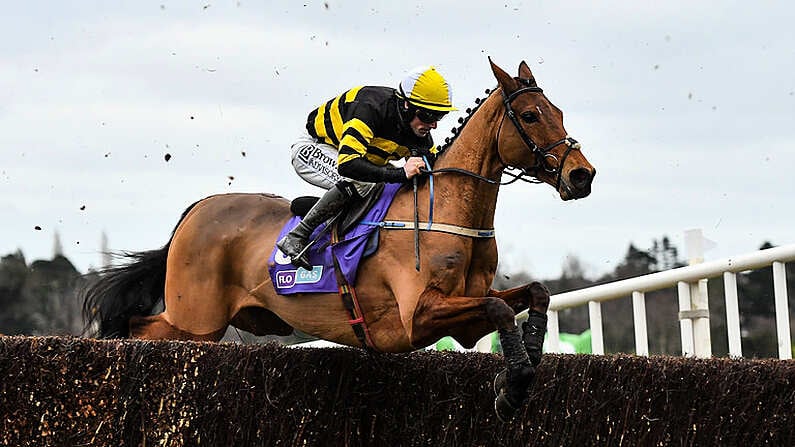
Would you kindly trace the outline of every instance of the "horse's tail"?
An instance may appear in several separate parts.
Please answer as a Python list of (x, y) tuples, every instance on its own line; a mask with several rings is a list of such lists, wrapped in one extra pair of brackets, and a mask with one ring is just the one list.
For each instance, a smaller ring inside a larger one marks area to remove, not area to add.
[(160, 249), (140, 252), (127, 252), (117, 253), (116, 257), (128, 259), (123, 264), (104, 268), (98, 272), (87, 274), (86, 286), (77, 293), (83, 304), (83, 313), (86, 323), (84, 334), (101, 338), (123, 338), (129, 336), (129, 321), (131, 317), (152, 315), (156, 307), (163, 302), (166, 271), (166, 261), (170, 245), (177, 228), (188, 213), (198, 202), (195, 202), (186, 209), (172, 231), (169, 241)]

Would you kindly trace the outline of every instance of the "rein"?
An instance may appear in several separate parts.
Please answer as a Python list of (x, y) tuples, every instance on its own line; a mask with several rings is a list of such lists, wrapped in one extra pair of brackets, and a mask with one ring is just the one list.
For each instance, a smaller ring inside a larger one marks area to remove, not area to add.
[(421, 169), (421, 173), (431, 175), (445, 173), (456, 173), (472, 177), (492, 185), (508, 185), (520, 180), (530, 183), (542, 183), (542, 181), (534, 179), (528, 179), (524, 178), (524, 172), (518, 175), (508, 172), (503, 172), (514, 178), (506, 182), (503, 182), (492, 179), (461, 168), (450, 167), (452, 168), (443, 168), (432, 170)]

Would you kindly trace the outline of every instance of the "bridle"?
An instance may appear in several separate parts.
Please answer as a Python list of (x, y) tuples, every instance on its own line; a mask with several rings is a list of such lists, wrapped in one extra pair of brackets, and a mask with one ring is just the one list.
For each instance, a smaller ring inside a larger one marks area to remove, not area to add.
[[(433, 211), (434, 197), (433, 174), (444, 173), (457, 173), (469, 176), (493, 185), (505, 185), (520, 180), (531, 183), (543, 183), (538, 178), (538, 174), (541, 169), (550, 174), (556, 174), (556, 182), (555, 189), (559, 191), (562, 178), (562, 169), (568, 156), (572, 150), (580, 150), (580, 144), (568, 135), (562, 139), (540, 148), (525, 131), (519, 122), (511, 105), (512, 101), (524, 93), (542, 93), (542, 89), (530, 83), (528, 79), (517, 79), (526, 85), (508, 95), (501, 89), (505, 111), (497, 131), (496, 140), (496, 149), (497, 157), (503, 168), (503, 173), (514, 177), (508, 183), (492, 179), (464, 169), (455, 167), (421, 171), (429, 175), (429, 205), (427, 226), (424, 231), (441, 231), (468, 237), (475, 237), (494, 238), (494, 229), (477, 229), (433, 223)], [(506, 116), (511, 120), (525, 145), (534, 157), (535, 165), (528, 168), (522, 168), (510, 165), (504, 161), (499, 149), (500, 134)], [(399, 221), (381, 222), (374, 224), (386, 228), (413, 229), (414, 233), (416, 270), (420, 271), (419, 240), (420, 223), (418, 216), (417, 188), (416, 177), (414, 177), (414, 222)], [(559, 160), (549, 151), (564, 143), (567, 147), (557, 166), (550, 166), (548, 159)], [(520, 174), (513, 174), (507, 170), (520, 170)], [(430, 167), (427, 158), (423, 157), (427, 166)], [(526, 175), (534, 177), (534, 179), (525, 179)]]
[[(520, 180), (530, 183), (543, 183), (538, 178), (538, 174), (541, 169), (550, 174), (556, 174), (555, 189), (559, 190), (562, 179), (562, 168), (572, 150), (580, 150), (581, 146), (573, 137), (567, 136), (542, 148), (538, 146), (526, 132), (520, 123), (511, 105), (513, 101), (519, 96), (526, 93), (543, 93), (542, 89), (536, 86), (529, 85), (530, 81), (523, 79), (518, 80), (528, 85), (515, 91), (507, 96), (503, 88), (501, 91), (505, 112), (497, 132), (497, 156), (504, 169), (504, 173), (514, 178), (506, 182), (500, 182), (460, 168), (444, 168), (426, 172), (432, 174), (446, 172), (454, 172), (470, 176), (491, 184), (506, 185)], [(522, 168), (511, 165), (503, 160), (499, 147), (499, 138), (505, 118), (508, 117), (515, 127), (526, 147), (532, 154), (536, 161), (535, 165), (528, 168)], [(560, 160), (549, 151), (562, 144), (566, 144), (567, 148)], [(557, 166), (552, 166), (547, 160), (555, 160)], [(518, 170), (520, 174), (515, 174), (510, 170)], [(524, 178), (526, 176), (535, 177), (532, 179)]]
[[(502, 88), (501, 92), (506, 112), (503, 118), (503, 123), (506, 116), (510, 119), (528, 150), (533, 154), (536, 161), (535, 165), (529, 168), (518, 168), (505, 163), (500, 153), (499, 146), (499, 137), (502, 126), (502, 121), (497, 133), (497, 155), (500, 162), (506, 169), (517, 169), (521, 170), (519, 177), (526, 175), (538, 178), (538, 174), (541, 169), (550, 174), (556, 174), (555, 189), (559, 190), (562, 177), (562, 169), (568, 157), (572, 150), (580, 150), (580, 144), (569, 135), (542, 148), (538, 146), (526, 132), (519, 122), (511, 104), (517, 97), (525, 93), (543, 93), (542, 89), (536, 86), (526, 86), (507, 95)], [(567, 146), (565, 152), (560, 160), (549, 151), (562, 144)], [(554, 160), (555, 166), (550, 164), (548, 160)], [(519, 81), (529, 83), (528, 79)], [(515, 174), (509, 173), (509, 175), (515, 176)]]

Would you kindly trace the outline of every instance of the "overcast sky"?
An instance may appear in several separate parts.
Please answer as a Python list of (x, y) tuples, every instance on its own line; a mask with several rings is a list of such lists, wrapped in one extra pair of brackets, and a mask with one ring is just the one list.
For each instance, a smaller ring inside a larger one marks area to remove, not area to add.
[[(107, 232), (110, 249), (139, 251), (163, 246), (183, 209), (199, 198), (221, 192), (273, 192), (289, 198), (322, 192), (297, 178), (289, 163), (289, 148), (313, 107), (348, 88), (363, 84), (396, 86), (408, 68), (434, 63), (453, 86), (454, 100), (462, 110), (496, 84), (487, 62), (487, 55), (512, 74), (525, 59), (550, 99), (564, 111), (565, 126), (598, 171), (590, 198), (563, 203), (548, 185), (512, 184), (501, 189), (495, 226), (504, 269), (526, 271), (539, 278), (556, 278), (569, 255), (579, 258), (592, 278), (613, 269), (631, 243), (644, 250), (665, 234), (684, 252), (684, 230), (699, 227), (717, 246), (705, 254), (711, 260), (755, 250), (766, 240), (778, 245), (795, 243), (795, 178), (795, 6), (792, 2), (702, 1), (459, 1), (235, 1), (163, 1), (21, 1), (5, 3), (0, 22), (0, 256), (21, 249), (29, 262), (52, 257), (54, 233), (59, 233), (65, 254), (82, 271), (100, 264), (100, 233)], [(449, 116), (433, 134), (438, 143), (448, 136), (458, 116)]]

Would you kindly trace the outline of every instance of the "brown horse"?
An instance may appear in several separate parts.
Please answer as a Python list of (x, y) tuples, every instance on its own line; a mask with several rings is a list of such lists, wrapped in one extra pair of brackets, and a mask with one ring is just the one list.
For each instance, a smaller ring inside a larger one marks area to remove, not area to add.
[[(208, 197), (186, 209), (169, 242), (159, 250), (126, 254), (132, 259), (128, 264), (105, 270), (93, 285), (84, 291), (84, 309), (101, 337), (130, 336), (147, 339), (220, 340), (229, 324), (258, 335), (289, 335), (294, 328), (323, 339), (351, 346), (364, 345), (352, 327), (350, 314), (337, 294), (325, 293), (284, 296), (276, 293), (265, 262), (283, 225), (292, 217), (289, 200), (266, 194), (225, 194)], [(424, 347), (449, 334), (465, 347), (471, 347), (483, 336), (497, 329), (508, 367), (498, 382), (497, 414), (506, 421), (527, 398), (541, 354), (549, 297), (547, 289), (537, 282), (501, 292), (490, 288), (498, 264), (495, 238), (423, 230), (419, 236), (422, 257), (419, 272), (414, 268), (414, 232), (380, 230), (378, 251), (362, 261), (355, 285), (356, 309), (367, 334), (366, 348), (386, 352), (405, 352)], [(514, 78), (490, 61), (498, 86), (470, 113), (451, 141), (445, 145), (434, 166), (434, 222), (473, 229), (491, 229), (502, 174), (519, 171), (514, 177), (530, 176), (554, 187), (564, 201), (588, 196), (595, 171), (563, 128), (562, 112), (546, 98), (525, 62), (519, 65), (519, 76)], [(411, 221), (415, 210), (412, 188), (400, 189), (385, 219)], [(530, 308), (530, 317), (522, 333), (515, 324), (515, 313)], [(429, 203), (431, 182), (420, 182), (419, 204)], [(419, 219), (427, 222), (429, 209), (420, 205)], [(161, 313), (151, 315), (162, 299), (165, 307)]]

